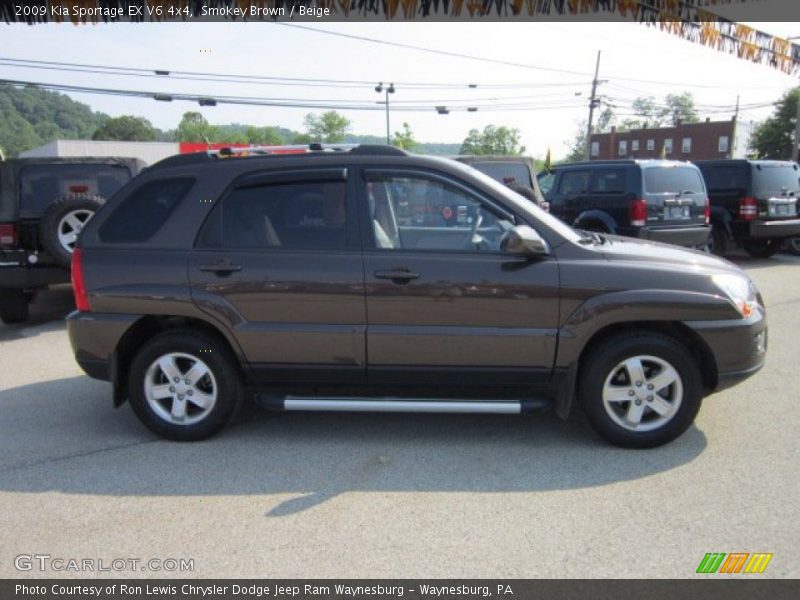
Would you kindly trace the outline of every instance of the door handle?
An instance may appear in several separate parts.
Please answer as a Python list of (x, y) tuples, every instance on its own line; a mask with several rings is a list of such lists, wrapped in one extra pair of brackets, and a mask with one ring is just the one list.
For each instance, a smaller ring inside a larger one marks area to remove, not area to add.
[(206, 272), (212, 272), (221, 275), (227, 275), (234, 272), (241, 271), (244, 267), (232, 264), (229, 260), (225, 260), (209, 265), (200, 265), (198, 270)]
[(377, 271), (373, 273), (376, 279), (390, 279), (396, 283), (403, 283), (420, 277), (420, 274), (404, 270), (387, 270), (383, 271)]

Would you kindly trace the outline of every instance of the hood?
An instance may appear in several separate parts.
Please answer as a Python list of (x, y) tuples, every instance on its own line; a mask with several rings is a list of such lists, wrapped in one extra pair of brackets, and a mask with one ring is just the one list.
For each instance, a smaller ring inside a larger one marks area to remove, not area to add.
[(667, 266), (669, 265), (680, 268), (691, 268), (711, 271), (744, 273), (737, 265), (726, 260), (704, 252), (668, 244), (612, 235), (604, 235), (607, 241), (604, 245), (596, 247), (609, 260), (618, 260), (642, 262)]

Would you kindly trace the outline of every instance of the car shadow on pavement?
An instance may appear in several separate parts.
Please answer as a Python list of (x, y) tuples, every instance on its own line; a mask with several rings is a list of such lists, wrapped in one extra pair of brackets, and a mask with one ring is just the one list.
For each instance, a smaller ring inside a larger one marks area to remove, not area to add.
[(601, 486), (655, 475), (686, 464), (698, 457), (706, 446), (706, 436), (695, 427), (666, 447), (645, 451), (625, 450), (609, 446), (593, 433), (581, 415), (563, 422), (552, 414), (521, 416), (312, 413), (270, 413), (249, 405), (235, 423), (216, 437), (203, 442), (177, 443), (160, 440), (142, 427), (127, 404), (117, 411), (111, 405), (110, 385), (83, 376), (37, 383), (0, 391), (0, 491), (31, 493), (51, 492), (114, 496), (263, 495), (267, 517), (279, 517), (307, 510), (344, 492), (397, 491), (486, 493), (543, 492)]

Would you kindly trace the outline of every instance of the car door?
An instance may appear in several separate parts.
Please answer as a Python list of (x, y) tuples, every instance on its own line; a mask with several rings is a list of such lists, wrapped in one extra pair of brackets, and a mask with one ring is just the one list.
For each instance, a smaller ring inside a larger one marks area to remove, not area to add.
[(361, 191), (367, 309), (368, 380), (403, 383), (541, 383), (549, 378), (553, 363), (558, 322), (558, 264), (553, 257), (533, 259), (502, 252), (499, 245), (506, 230), (522, 221), (491, 199), (455, 179), (432, 171), (371, 168), (363, 171)]
[(357, 380), (365, 378), (365, 302), (362, 259), (356, 214), (344, 167), (312, 170), (255, 173), (237, 181), (214, 207), (199, 234), (188, 265), (194, 303), (233, 330), (259, 383)]

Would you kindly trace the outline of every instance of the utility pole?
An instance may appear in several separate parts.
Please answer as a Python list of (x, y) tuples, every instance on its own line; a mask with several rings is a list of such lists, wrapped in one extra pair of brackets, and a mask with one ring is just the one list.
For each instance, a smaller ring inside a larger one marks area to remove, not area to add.
[(386, 141), (387, 145), (391, 145), (390, 120), (389, 109), (390, 111), (389, 98), (389, 94), (393, 94), (396, 90), (392, 82), (388, 86), (384, 86), (382, 82), (381, 82), (374, 88), (377, 93), (385, 92), (385, 101), (386, 123)]
[(593, 126), (594, 109), (598, 104), (596, 97), (596, 93), (597, 87), (600, 82), (598, 80), (601, 51), (598, 51), (597, 56), (595, 75), (592, 84), (591, 96), (590, 98), (588, 123), (586, 144), (585, 157), (586, 161), (590, 160), (592, 130)]

